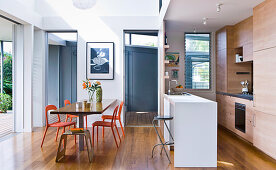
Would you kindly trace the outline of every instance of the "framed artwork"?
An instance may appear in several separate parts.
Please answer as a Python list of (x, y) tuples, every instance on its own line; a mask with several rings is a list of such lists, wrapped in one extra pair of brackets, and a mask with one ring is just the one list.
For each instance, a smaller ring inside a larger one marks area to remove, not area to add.
[(112, 42), (87, 42), (86, 51), (86, 62), (87, 60), (86, 67), (86, 71), (87, 79), (94, 80), (113, 80), (114, 78), (114, 43)]
[(169, 67), (179, 67), (179, 56), (180, 56), (178, 52), (167, 52), (165, 58), (165, 60), (169, 60), (168, 68)]

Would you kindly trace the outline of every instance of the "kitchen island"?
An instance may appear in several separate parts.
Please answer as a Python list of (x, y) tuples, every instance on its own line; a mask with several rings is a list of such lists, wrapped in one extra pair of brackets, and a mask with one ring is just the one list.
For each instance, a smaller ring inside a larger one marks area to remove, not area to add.
[[(213, 101), (209, 100), (193, 95), (168, 95), (164, 94), (164, 115), (169, 115), (174, 117), (172, 121), (168, 122), (169, 126), (174, 138), (174, 167), (217, 167), (217, 103)], [(164, 129), (164, 137), (166, 141), (171, 140), (166, 129)]]

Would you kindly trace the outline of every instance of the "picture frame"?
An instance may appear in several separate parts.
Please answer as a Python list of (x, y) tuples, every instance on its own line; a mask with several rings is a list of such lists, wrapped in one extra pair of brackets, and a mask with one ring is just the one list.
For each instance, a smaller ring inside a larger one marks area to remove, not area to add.
[(114, 80), (114, 42), (87, 42), (86, 45), (86, 75), (87, 79), (92, 80)]

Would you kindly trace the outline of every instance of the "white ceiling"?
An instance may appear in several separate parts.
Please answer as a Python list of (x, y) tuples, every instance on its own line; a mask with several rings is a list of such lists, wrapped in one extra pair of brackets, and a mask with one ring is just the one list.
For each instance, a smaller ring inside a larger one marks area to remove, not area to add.
[[(253, 8), (265, 0), (171, 0), (165, 18), (167, 21), (166, 27), (167, 31), (179, 31), (183, 32), (183, 31), (187, 32), (192, 31), (196, 28), (197, 32), (210, 32), (215, 31), (222, 27), (226, 25), (233, 25), (253, 15)], [(221, 12), (218, 13), (216, 10), (216, 4), (222, 3)], [(203, 25), (203, 17), (208, 18), (207, 25)]]
[(0, 40), (5, 41), (12, 41), (12, 26), (13, 24), (5, 19), (4, 19), (0, 17)]
[(37, 0), (35, 5), (35, 9), (40, 15), (45, 16), (78, 16), (81, 20), (83, 16), (141, 16), (158, 16), (159, 12), (159, 0), (97, 0), (95, 6), (90, 9), (82, 10), (75, 8), (73, 4), (72, 0)]

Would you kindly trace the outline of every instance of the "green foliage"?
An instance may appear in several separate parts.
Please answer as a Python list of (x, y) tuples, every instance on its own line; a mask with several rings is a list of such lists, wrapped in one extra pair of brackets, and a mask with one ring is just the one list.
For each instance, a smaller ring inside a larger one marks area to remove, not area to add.
[(11, 95), (12, 97), (12, 55), (8, 53), (4, 53), (3, 71), (3, 91), (7, 94)]
[(0, 93), (0, 111), (4, 112), (5, 113), (6, 113), (8, 109), (12, 107), (12, 97), (10, 95), (6, 94)]

